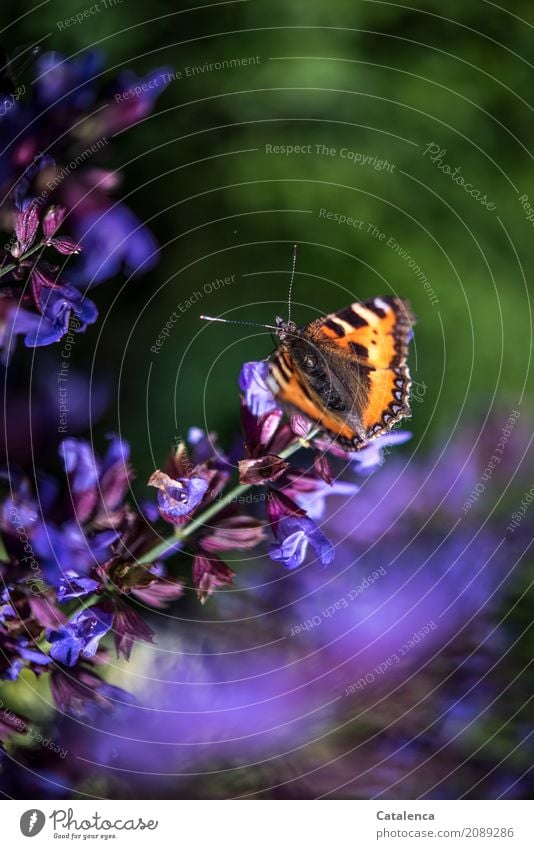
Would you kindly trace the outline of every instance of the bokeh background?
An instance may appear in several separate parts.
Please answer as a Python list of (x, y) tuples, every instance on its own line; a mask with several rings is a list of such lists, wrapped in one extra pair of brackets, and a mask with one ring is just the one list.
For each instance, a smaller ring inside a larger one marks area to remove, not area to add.
[[(86, 390), (69, 427), (101, 444), (106, 432), (117, 431), (132, 444), (136, 495), (146, 495), (145, 480), (192, 424), (217, 432), (228, 445), (238, 429), (237, 379), (242, 362), (267, 356), (275, 343), (267, 330), (201, 322), (200, 313), (271, 324), (276, 314), (286, 315), (292, 244), (299, 244), (293, 314), (300, 324), (355, 300), (391, 292), (409, 299), (418, 320), (409, 363), (420, 394), (408, 426), (413, 436), (359, 494), (381, 519), (374, 537), (365, 530), (370, 520), (353, 508), (332, 518), (341, 538), (353, 534), (352, 548), (330, 574), (279, 575), (261, 557), (239, 563), (238, 590), (218, 596), (203, 610), (189, 597), (168, 617), (158, 616), (159, 648), (137, 649), (129, 665), (111, 664), (109, 679), (142, 697), (158, 688), (159, 748), (122, 739), (126, 720), (137, 740), (153, 739), (151, 707), (127, 719), (95, 719), (93, 730), (61, 718), (54, 732), (71, 754), (46, 765), (38, 748), (4, 767), (4, 792), (13, 795), (286, 796), (435, 797), (529, 795), (532, 687), (528, 685), (533, 611), (528, 511), (512, 541), (505, 529), (533, 480), (527, 453), (531, 435), (531, 276), (533, 227), (521, 198), (534, 202), (532, 147), (532, 7), (518, 0), (511, 10), (486, 1), (404, 4), (365, 0), (246, 0), (181, 9), (174, 3), (103, 2), (80, 23), (61, 25), (85, 5), (51, 0), (32, 10), (7, 0), (1, 9), (9, 46), (34, 42), (69, 56), (90, 49), (104, 53), (108, 72), (161, 70), (172, 77), (151, 116), (112, 140), (101, 161), (124, 175), (116, 191), (156, 235), (161, 251), (158, 264), (141, 278), (118, 277), (92, 290), (102, 319), (76, 340), (75, 371)], [(59, 351), (19, 349), (8, 379), (23, 413), (6, 435), (7, 454), (24, 464), (30, 430), (39, 466), (55, 471), (58, 439), (51, 377), (57, 372)], [(381, 566), (388, 577), (363, 594), (358, 613), (345, 610), (299, 643), (286, 637), (292, 626), (325, 607)], [(331, 702), (432, 620), (448, 623), (411, 656), (398, 679), (389, 672), (333, 708)], [(514, 411), (520, 412), (502, 477), (493, 479), (468, 529), (462, 509)], [(52, 728), (46, 693), (33, 686), (1, 689)], [(430, 502), (417, 488), (431, 477), (438, 519), (429, 531), (422, 508), (392, 519), (389, 503)], [(174, 310), (181, 315), (161, 346), (157, 338)], [(476, 540), (482, 529), (492, 534), (487, 552)], [(444, 517), (442, 501), (450, 490), (457, 499)], [(339, 215), (360, 221), (360, 226), (339, 223)], [(454, 175), (473, 187), (469, 195)], [(389, 644), (384, 635), (397, 622)]]

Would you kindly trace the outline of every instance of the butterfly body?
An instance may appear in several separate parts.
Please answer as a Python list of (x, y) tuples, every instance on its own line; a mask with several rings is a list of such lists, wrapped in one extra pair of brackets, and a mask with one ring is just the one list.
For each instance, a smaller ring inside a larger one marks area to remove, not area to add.
[(270, 360), (270, 387), (283, 405), (308, 417), (344, 448), (356, 451), (370, 440), (387, 432), (400, 420), (410, 415), (409, 396), (411, 385), (407, 356), (413, 318), (408, 304), (399, 298), (387, 296), (354, 303), (337, 312), (316, 320), (299, 330), (293, 322), (277, 321), (280, 346)]

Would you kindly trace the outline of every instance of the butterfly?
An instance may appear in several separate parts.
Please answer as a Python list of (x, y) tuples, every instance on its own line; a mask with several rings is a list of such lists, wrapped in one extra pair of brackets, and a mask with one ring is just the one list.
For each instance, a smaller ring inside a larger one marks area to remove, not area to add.
[(277, 320), (280, 345), (270, 359), (269, 386), (282, 405), (309, 418), (342, 447), (351, 450), (357, 450), (373, 439), (390, 431), (397, 422), (410, 415), (409, 399), (411, 380), (407, 363), (408, 347), (414, 319), (408, 303), (398, 297), (384, 296), (353, 304), (312, 322), (300, 329), (291, 321)]
[[(371, 440), (388, 432), (400, 421), (411, 414), (409, 400), (412, 382), (407, 362), (409, 343), (415, 321), (408, 302), (396, 296), (377, 297), (352, 304), (340, 310), (315, 320), (300, 329), (291, 319), (291, 295), (296, 263), (296, 247), (294, 246), (292, 271), (288, 298), (289, 316), (287, 320), (277, 317), (275, 325), (256, 325), (275, 330), (279, 338), (279, 345), (269, 360), (269, 387), (280, 404), (291, 412), (304, 415), (344, 449), (352, 451), (361, 449)], [(206, 320), (227, 322), (226, 319), (201, 316)], [(243, 324), (255, 324), (251, 322), (229, 322)]]

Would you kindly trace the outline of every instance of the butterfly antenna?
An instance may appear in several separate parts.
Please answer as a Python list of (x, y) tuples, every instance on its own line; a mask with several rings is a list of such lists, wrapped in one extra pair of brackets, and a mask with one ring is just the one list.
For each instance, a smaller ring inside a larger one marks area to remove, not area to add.
[(281, 328), (271, 325), (263, 324), (255, 322), (240, 320), (229, 320), (224, 318), (201, 315), (200, 318), (205, 321), (225, 323), (232, 324), (249, 326), (268, 329), (278, 332)]
[(295, 274), (296, 263), (297, 255), (297, 245), (294, 243), (293, 248), (292, 262), (291, 277), (289, 286), (288, 301), (288, 323), (291, 322), (292, 298), (292, 293)]

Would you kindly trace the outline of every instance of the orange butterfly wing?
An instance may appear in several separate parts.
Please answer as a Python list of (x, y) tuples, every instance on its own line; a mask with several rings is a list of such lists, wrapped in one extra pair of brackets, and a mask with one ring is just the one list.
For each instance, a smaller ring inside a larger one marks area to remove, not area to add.
[(325, 428), (332, 436), (344, 444), (356, 448), (365, 442), (387, 432), (401, 419), (410, 415), (409, 398), (411, 382), (407, 361), (408, 345), (414, 320), (407, 302), (395, 297), (383, 297), (355, 303), (335, 313), (330, 314), (309, 324), (302, 332), (302, 336), (329, 350), (331, 355), (343, 359), (354, 363), (354, 406), (360, 413), (360, 427), (356, 430), (353, 419), (350, 424), (342, 413), (331, 410), (309, 391), (305, 375), (294, 367), (288, 350), (281, 346), (272, 360), (271, 371), (280, 401), (297, 409)]
[(277, 397), (280, 402), (298, 410), (306, 416), (315, 424), (322, 426), (338, 439), (342, 441), (352, 442), (355, 436), (353, 428), (339, 416), (334, 415), (326, 406), (319, 405), (309, 392), (305, 382), (294, 368), (289, 355), (282, 347), (275, 354), (271, 362), (271, 374), (274, 378), (275, 383), (273, 388)]
[(408, 304), (397, 297), (382, 297), (363, 302), (357, 302), (338, 312), (329, 315), (315, 323), (315, 333), (356, 359), (360, 366), (368, 370), (369, 390), (362, 414), (362, 423), (367, 432), (367, 439), (389, 431), (394, 424), (410, 414), (409, 399), (411, 380), (407, 364), (408, 344), (414, 319)]

